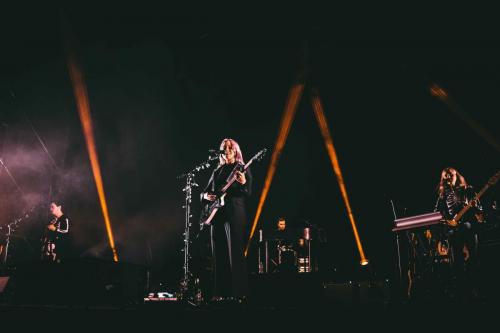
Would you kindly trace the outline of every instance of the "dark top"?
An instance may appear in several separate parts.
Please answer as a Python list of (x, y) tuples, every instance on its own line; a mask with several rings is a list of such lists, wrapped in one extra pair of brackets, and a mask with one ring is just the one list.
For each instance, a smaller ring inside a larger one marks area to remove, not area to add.
[(48, 231), (47, 236), (49, 240), (54, 241), (65, 240), (67, 237), (69, 233), (69, 219), (67, 215), (63, 214), (63, 215), (56, 219), (54, 222), (54, 220), (49, 224), (54, 224), (57, 230), (53, 231), (47, 230)]
[[(240, 163), (235, 163), (231, 164), (225, 164), (214, 170), (208, 184), (203, 192), (207, 192), (213, 194), (218, 194), (219, 192), (227, 183), (236, 172), (237, 171), (241, 171), (243, 169), (244, 165)], [(246, 183), (243, 185), (236, 181), (234, 181), (227, 191), (227, 197), (242, 197), (251, 195), (252, 179), (250, 168), (248, 168), (245, 173)]]
[[(474, 189), (470, 186), (465, 187), (461, 186), (451, 186), (445, 185), (444, 190), (438, 200), (437, 208), (443, 215), (447, 219), (452, 219), (466, 204), (466, 202), (472, 200), (475, 196)], [(473, 213), (477, 212), (478, 208), (473, 207), (463, 218), (463, 220), (470, 220)]]

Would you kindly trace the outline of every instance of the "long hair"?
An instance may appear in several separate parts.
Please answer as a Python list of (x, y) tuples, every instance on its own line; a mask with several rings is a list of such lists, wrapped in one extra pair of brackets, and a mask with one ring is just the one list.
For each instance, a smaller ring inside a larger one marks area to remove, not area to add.
[(438, 187), (438, 194), (441, 195), (443, 194), (444, 190), (445, 181), (446, 177), (444, 177), (448, 174), (452, 174), (456, 175), (458, 182), (460, 187), (467, 187), (467, 183), (464, 177), (455, 169), (451, 167), (446, 167), (448, 168), (443, 169), (441, 173), (440, 181)]
[[(244, 161), (242, 153), (239, 145), (234, 139), (228, 138), (224, 138), (226, 139), (223, 139), (220, 145), (220, 150), (224, 150), (227, 142), (230, 142), (231, 149), (234, 151), (235, 155), (235, 161), (239, 163), (244, 164)], [(226, 163), (226, 162), (222, 154), (219, 158), (219, 166), (221, 166)]]

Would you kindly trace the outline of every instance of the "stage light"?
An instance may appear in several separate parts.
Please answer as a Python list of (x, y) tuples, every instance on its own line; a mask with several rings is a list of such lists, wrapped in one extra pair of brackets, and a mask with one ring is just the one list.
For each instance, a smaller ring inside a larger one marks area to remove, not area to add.
[(93, 130), (92, 120), (90, 112), (90, 105), (88, 97), (87, 90), (83, 74), (78, 65), (74, 56), (70, 54), (68, 58), (68, 67), (77, 106), (86, 144), (91, 166), (105, 223), (109, 242), (112, 252), (114, 261), (118, 263), (118, 255), (115, 246), (108, 210), (98, 157)]
[(264, 185), (259, 201), (255, 216), (252, 225), (247, 246), (245, 250), (245, 256), (247, 256), (251, 241), (253, 236), (266, 199), (278, 164), (279, 159), (285, 144), (292, 124), (296, 113), (297, 108), (304, 88), (304, 83), (296, 83), (290, 90), (281, 121), (279, 134), (276, 140), (271, 159), (271, 162), (268, 169)]
[(435, 83), (430, 85), (430, 91), (431, 95), (437, 98), (441, 101), (448, 106), (448, 110), (455, 114), (459, 118), (470, 128), (478, 135), (490, 145), (498, 152), (500, 152), (500, 145), (494, 135), (493, 135), (484, 127), (465, 111), (459, 105), (444, 89)]
[(433, 96), (437, 97), (442, 100), (446, 100), (448, 98), (448, 94), (443, 88), (438, 85), (434, 83), (430, 87), (430, 91)]
[(323, 109), (321, 102), (318, 95), (317, 91), (313, 91), (312, 104), (313, 109), (324, 140), (327, 151), (335, 174), (337, 178), (340, 189), (351, 225), (357, 246), (361, 259), (361, 265), (367, 265), (368, 261), (365, 256), (359, 235), (357, 229), (354, 217), (349, 200), (343, 176), (341, 170), (337, 154), (334, 146), (333, 141)]

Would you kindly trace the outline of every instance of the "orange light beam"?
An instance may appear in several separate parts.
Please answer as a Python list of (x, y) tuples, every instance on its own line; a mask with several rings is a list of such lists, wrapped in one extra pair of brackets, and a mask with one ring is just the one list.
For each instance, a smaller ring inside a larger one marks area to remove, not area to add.
[(430, 91), (431, 95), (439, 99), (448, 106), (449, 110), (457, 116), (464, 122), (484, 140), (489, 144), (498, 152), (500, 152), (500, 145), (494, 137), (490, 132), (471, 117), (463, 110), (460, 107), (449, 94), (448, 92), (437, 84), (433, 83), (430, 87)]
[(89, 101), (84, 77), (76, 61), (74, 56), (70, 54), (68, 60), (68, 68), (73, 87), (74, 94), (84, 135), (94, 178), (105, 223), (109, 242), (113, 255), (113, 260), (118, 263), (118, 255), (116, 249), (107, 205), (98, 157), (93, 131), (92, 119), (91, 118)]
[(304, 88), (304, 83), (297, 83), (290, 89), (289, 93), (280, 125), (280, 130), (274, 146), (271, 162), (268, 169), (264, 185), (253, 222), (247, 245), (245, 251), (245, 255), (246, 257), (257, 225), (274, 176), (278, 163), (281, 154), (288, 136), (292, 124), (296, 113), (297, 108)]
[(314, 91), (312, 99), (312, 106), (325, 143), (326, 148), (334, 171), (337, 178), (340, 190), (343, 198), (354, 235), (356, 243), (361, 259), (360, 261), (361, 265), (368, 265), (368, 260), (365, 256), (357, 228), (347, 193), (338, 158), (333, 142), (332, 138), (324, 112), (323, 107), (316, 91)]

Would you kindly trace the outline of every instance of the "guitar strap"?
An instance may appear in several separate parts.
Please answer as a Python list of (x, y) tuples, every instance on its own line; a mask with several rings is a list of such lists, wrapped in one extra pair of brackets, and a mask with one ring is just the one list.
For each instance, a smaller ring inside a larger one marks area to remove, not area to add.
[(218, 186), (217, 190), (219, 190), (227, 184), (231, 179), (237, 169), (240, 165), (239, 163), (235, 163), (235, 164), (232, 170), (228, 174), (227, 178), (224, 182), (220, 182), (220, 179), (223, 173), (224, 167), (225, 165), (220, 166), (219, 168), (215, 170), (214, 175), (214, 179), (213, 179), (211, 188), (212, 192), (216, 192), (216, 182)]
[(227, 178), (225, 183), (228, 184), (231, 179), (234, 175), (237, 170), (238, 169), (239, 169), (240, 164), (237, 162), (236, 162), (233, 168), (233, 169), (229, 174)]

